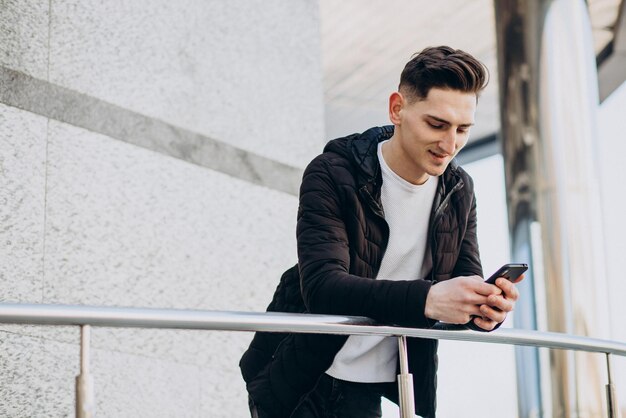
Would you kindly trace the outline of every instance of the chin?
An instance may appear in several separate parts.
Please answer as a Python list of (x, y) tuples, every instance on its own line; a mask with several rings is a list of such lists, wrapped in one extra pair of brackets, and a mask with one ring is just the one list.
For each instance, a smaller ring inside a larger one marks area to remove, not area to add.
[(445, 171), (448, 165), (449, 164), (445, 164), (445, 165), (441, 167), (437, 167), (433, 169), (427, 171), (427, 174), (431, 175), (429, 176), (437, 177), (441, 176)]

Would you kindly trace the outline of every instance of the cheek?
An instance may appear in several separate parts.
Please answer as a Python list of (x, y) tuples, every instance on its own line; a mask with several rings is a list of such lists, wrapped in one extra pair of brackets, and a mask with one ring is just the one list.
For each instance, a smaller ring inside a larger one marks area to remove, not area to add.
[(411, 133), (412, 139), (416, 145), (421, 145), (429, 142), (436, 141), (436, 138), (431, 131), (424, 127), (419, 125), (416, 125), (411, 128)]
[(464, 138), (457, 140), (456, 145), (456, 149), (459, 150), (465, 146), (468, 142), (469, 138), (469, 135), (466, 135)]

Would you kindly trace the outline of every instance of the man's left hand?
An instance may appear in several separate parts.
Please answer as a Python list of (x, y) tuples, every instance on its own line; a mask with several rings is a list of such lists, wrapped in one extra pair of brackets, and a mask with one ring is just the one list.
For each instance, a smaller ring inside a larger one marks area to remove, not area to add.
[(488, 296), (487, 303), (479, 307), (483, 317), (477, 317), (473, 320), (475, 325), (487, 331), (494, 329), (498, 323), (503, 322), (509, 312), (513, 311), (516, 302), (519, 297), (519, 293), (515, 285), (525, 277), (522, 274), (514, 283), (500, 276), (494, 284), (502, 290), (502, 295), (492, 295)]

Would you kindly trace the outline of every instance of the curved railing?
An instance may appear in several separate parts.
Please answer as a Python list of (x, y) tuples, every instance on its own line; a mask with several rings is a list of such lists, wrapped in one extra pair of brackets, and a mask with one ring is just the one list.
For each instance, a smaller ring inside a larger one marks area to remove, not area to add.
[(400, 417), (413, 417), (412, 380), (407, 368), (406, 337), (481, 342), (512, 345), (532, 346), (602, 353), (606, 355), (608, 375), (607, 390), (607, 411), (610, 418), (617, 417), (617, 404), (612, 374), (611, 355), (626, 356), (626, 343), (557, 333), (512, 329), (500, 329), (489, 334), (471, 331), (448, 331), (379, 325), (369, 318), (344, 316), (305, 314), (239, 312), (217, 311), (139, 308), (102, 307), (63, 305), (22, 304), (0, 303), (0, 323), (43, 325), (75, 325), (81, 327), (81, 372), (77, 379), (76, 415), (80, 418), (92, 417), (94, 402), (93, 385), (89, 370), (90, 326), (140, 328), (283, 332), (352, 335), (370, 335), (398, 337), (401, 372), (399, 376), (400, 406)]

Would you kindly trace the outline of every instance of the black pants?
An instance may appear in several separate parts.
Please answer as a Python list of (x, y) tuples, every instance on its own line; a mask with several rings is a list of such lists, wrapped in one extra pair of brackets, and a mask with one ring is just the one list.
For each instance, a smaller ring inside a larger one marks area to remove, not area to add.
[[(340, 380), (324, 374), (319, 380), (315, 388), (304, 397), (293, 412), (290, 418), (378, 418), (382, 417), (381, 402), (381, 397), (387, 394), (390, 388), (395, 387), (395, 383), (357, 383)], [(251, 404), (252, 418), (263, 418), (263, 413), (257, 414), (255, 406)]]

